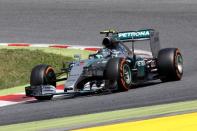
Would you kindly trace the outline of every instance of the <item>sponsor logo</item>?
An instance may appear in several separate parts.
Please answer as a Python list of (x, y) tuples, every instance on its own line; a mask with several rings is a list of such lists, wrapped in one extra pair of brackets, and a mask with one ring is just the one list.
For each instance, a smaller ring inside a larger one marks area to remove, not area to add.
[(136, 62), (138, 66), (145, 66), (145, 61), (141, 60), (143, 61), (138, 61)]
[(118, 38), (119, 40), (132, 39), (138, 39), (149, 38), (150, 36), (150, 31), (144, 30), (146, 31), (142, 31), (130, 32), (120, 33), (118, 34)]

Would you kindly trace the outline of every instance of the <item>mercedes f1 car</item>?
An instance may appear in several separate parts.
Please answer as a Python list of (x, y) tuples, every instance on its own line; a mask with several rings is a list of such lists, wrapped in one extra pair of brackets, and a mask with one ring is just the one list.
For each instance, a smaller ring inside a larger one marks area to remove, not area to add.
[[(163, 82), (181, 80), (183, 73), (183, 59), (181, 53), (178, 48), (170, 48), (160, 49), (159, 33), (152, 29), (148, 29), (144, 30), (132, 31), (117, 32), (113, 30), (109, 30), (100, 32), (101, 34), (105, 34), (102, 44), (104, 47), (99, 50), (94, 54), (90, 54), (88, 59), (83, 60), (78, 56), (76, 54), (76, 60), (68, 63), (67, 66), (64, 65), (60, 73), (55, 73), (53, 68), (50, 65), (42, 64), (35, 66), (32, 70), (30, 78), (30, 86), (25, 87), (26, 96), (34, 97), (39, 100), (46, 100), (50, 99), (55, 95), (63, 94), (68, 95), (88, 93), (97, 93), (107, 91), (126, 91), (131, 88), (141, 83), (144, 83), (153, 80), (159, 79)], [(150, 42), (151, 55), (142, 55), (135, 52), (134, 44), (138, 41), (146, 41), (146, 40)], [(60, 93), (56, 91), (56, 81), (65, 81), (64, 87), (64, 91)], [(127, 45), (126, 47), (126, 42), (130, 42), (132, 47), (130, 50)], [(58, 77), (62, 74), (65, 74), (65, 78)]]

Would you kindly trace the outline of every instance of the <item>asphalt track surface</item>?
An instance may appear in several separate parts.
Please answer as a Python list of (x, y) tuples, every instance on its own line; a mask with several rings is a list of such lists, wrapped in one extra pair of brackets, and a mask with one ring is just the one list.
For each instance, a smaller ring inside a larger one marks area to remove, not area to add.
[(0, 108), (0, 125), (38, 120), (83, 114), (137, 107), (179, 101), (183, 101), (197, 99), (197, 87), (196, 83), (197, 77), (197, 25), (197, 2), (194, 0), (41, 0), (0, 0), (0, 42), (16, 42), (39, 43), (63, 43), (87, 45), (100, 45), (101, 41), (100, 30), (108, 28), (115, 28), (119, 30), (131, 30), (146, 28), (154, 28), (160, 31), (160, 39), (162, 47), (179, 47), (184, 57), (184, 75), (182, 81), (164, 83), (160, 83), (157, 81), (152, 85), (139, 87), (126, 92), (104, 95), (78, 97), (73, 99), (67, 99), (64, 97), (56, 98), (51, 101), (38, 102), (34, 102), (15, 105)]

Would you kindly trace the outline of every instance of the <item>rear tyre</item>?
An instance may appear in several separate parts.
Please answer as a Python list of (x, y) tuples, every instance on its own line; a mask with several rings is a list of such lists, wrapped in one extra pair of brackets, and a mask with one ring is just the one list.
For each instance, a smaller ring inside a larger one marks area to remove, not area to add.
[(130, 65), (125, 59), (121, 58), (113, 58), (109, 60), (106, 66), (106, 68), (105, 75), (106, 79), (111, 80), (115, 80), (117, 83), (117, 87), (119, 91), (127, 91), (130, 87), (132, 83), (132, 77)]
[[(51, 85), (56, 87), (56, 76), (54, 71), (52, 67), (48, 65), (42, 64), (40, 65), (38, 65), (33, 68), (31, 73), (30, 80), (30, 84), (31, 86), (46, 85)], [(38, 100), (48, 100), (52, 99), (53, 95), (48, 95), (46, 96), (36, 96), (35, 98)]]
[(158, 56), (158, 70), (160, 77), (160, 78), (162, 82), (171, 81), (181, 80), (183, 73), (183, 59), (181, 54), (178, 48), (165, 48), (167, 49), (163, 49), (159, 51)]

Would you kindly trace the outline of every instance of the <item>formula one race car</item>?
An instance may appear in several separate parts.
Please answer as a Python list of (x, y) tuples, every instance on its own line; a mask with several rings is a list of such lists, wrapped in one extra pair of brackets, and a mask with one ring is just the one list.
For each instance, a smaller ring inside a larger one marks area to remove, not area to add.
[[(163, 82), (181, 80), (183, 73), (183, 59), (181, 54), (178, 48), (170, 48), (160, 49), (159, 37), (159, 33), (152, 29), (145, 29), (147, 30), (129, 31), (121, 32), (117, 32), (113, 30), (109, 30), (100, 32), (101, 34), (105, 34), (105, 36), (102, 43), (104, 47), (97, 51), (97, 53), (89, 55), (89, 58), (85, 60), (81, 60), (79, 56), (75, 56), (78, 60), (70, 62), (67, 66), (63, 66), (61, 73), (55, 73), (52, 67), (48, 65), (43, 64), (35, 66), (32, 70), (30, 78), (30, 86), (25, 88), (26, 96), (34, 97), (39, 100), (46, 100), (50, 99), (55, 95), (64, 94), (69, 95), (74, 94), (93, 93), (97, 93), (107, 91), (126, 91), (131, 88), (141, 83), (144, 83), (148, 81), (153, 80), (159, 79)], [(144, 41), (149, 39), (150, 43), (151, 55), (145, 54), (146, 55), (137, 54), (134, 48), (135, 41)], [(56, 93), (56, 82), (65, 80), (64, 92), (60, 93)], [(127, 42), (131, 42), (132, 47), (131, 51), (124, 43)], [(59, 78), (60, 74), (66, 74), (67, 77), (63, 78)]]

